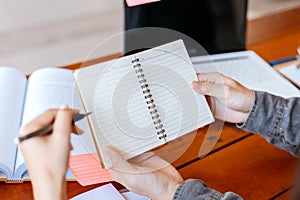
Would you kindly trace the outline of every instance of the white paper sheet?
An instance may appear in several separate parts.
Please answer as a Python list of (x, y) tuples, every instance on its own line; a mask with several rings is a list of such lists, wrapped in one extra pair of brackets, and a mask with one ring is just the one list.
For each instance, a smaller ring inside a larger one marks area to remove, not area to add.
[(112, 184), (108, 184), (97, 188), (81, 194), (71, 199), (72, 200), (96, 200), (100, 199), (107, 200), (125, 200), (124, 198)]
[(295, 64), (287, 67), (285, 67), (280, 69), (279, 71), (285, 76), (293, 82), (299, 86), (300, 86), (300, 68)]
[(137, 194), (129, 191), (127, 192), (125, 192), (121, 193), (123, 197), (127, 200), (151, 200), (150, 198), (143, 196)]

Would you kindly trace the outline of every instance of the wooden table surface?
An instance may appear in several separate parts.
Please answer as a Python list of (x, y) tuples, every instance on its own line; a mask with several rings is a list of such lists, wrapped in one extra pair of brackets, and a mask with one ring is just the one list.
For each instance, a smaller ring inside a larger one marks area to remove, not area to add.
[[(197, 133), (187, 135), (173, 142), (171, 150), (175, 151), (179, 147), (181, 142), (188, 141), (190, 137), (195, 137), (189, 149), (178, 159), (173, 164), (180, 172), (185, 179), (192, 178), (202, 179), (211, 187), (221, 192), (232, 191), (240, 195), (245, 199), (253, 199), (257, 200), (264, 199), (286, 199), (289, 195), (293, 180), (296, 158), (285, 152), (269, 144), (259, 136), (254, 134), (244, 132), (236, 128), (234, 125), (226, 124), (218, 141), (211, 152), (205, 157), (201, 159), (197, 156), (207, 128), (198, 129)], [(296, 55), (296, 47), (300, 45), (300, 26), (292, 31), (288, 31), (284, 34), (277, 36), (256, 44), (248, 45), (247, 48), (255, 51), (266, 60), (274, 59), (284, 57)], [(31, 182), (20, 184), (8, 184), (0, 183), (0, 199), (21, 199), (23, 200), (32, 199), (32, 193)], [(100, 186), (101, 184), (85, 187), (80, 186), (77, 182), (68, 182), (67, 187), (68, 197), (72, 197), (96, 187)], [(77, 68), (80, 64), (69, 65), (68, 68), (72, 69)], [(102, 59), (109, 59), (118, 55), (113, 55)], [(119, 188), (122, 186), (114, 184)]]

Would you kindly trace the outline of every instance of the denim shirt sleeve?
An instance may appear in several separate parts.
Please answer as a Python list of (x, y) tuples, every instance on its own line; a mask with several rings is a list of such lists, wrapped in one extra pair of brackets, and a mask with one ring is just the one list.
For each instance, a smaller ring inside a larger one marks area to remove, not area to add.
[(281, 97), (275, 96), (265, 92), (254, 91), (255, 100), (250, 112), (245, 122), (241, 125), (236, 126), (240, 128), (247, 131), (259, 134), (272, 144), (289, 152), (296, 156), (300, 157), (300, 149), (299, 151), (300, 143), (300, 98), (298, 97), (290, 98), (286, 99)]
[(173, 200), (224, 200), (241, 200), (243, 199), (239, 196), (231, 192), (228, 192), (224, 194), (222, 194), (206, 186), (205, 183), (200, 180), (193, 179), (189, 179), (185, 181), (177, 188), (177, 189), (173, 198)]

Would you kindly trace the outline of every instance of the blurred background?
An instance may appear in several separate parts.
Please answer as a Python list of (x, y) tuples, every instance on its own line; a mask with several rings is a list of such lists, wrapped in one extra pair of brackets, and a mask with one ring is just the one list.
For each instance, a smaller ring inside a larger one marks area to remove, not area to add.
[[(28, 0), (24, 1), (16, 0), (0, 0), (0, 65), (5, 66), (13, 66), (28, 74), (38, 68), (49, 66), (62, 66), (75, 63), (82, 61), (95, 46), (113, 35), (121, 32), (124, 28), (124, 0), (83, 0)], [(297, 7), (300, 7), (300, 0), (249, 0), (247, 18), (249, 21), (256, 20), (265, 16)], [(106, 51), (92, 56), (99, 57), (123, 51), (122, 50), (122, 45), (116, 44), (108, 47)]]

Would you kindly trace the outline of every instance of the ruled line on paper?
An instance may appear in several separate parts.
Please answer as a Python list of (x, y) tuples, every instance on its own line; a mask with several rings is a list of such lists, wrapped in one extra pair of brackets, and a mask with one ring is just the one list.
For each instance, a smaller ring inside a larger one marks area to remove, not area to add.
[(83, 154), (70, 156), (69, 165), (69, 167), (75, 178), (82, 186), (85, 186), (100, 183), (108, 182), (112, 181), (111, 175), (107, 169), (102, 168), (96, 154), (94, 153), (90, 153), (92, 154)]

